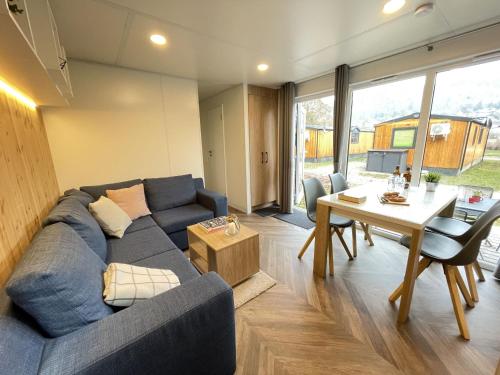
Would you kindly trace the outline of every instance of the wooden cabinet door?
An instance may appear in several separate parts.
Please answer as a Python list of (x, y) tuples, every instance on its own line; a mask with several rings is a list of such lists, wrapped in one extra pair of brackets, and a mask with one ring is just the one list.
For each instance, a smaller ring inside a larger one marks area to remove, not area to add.
[(251, 172), (252, 206), (256, 206), (275, 201), (277, 198), (277, 126), (277, 113), (278, 107), (276, 91), (269, 89), (261, 89), (255, 94), (249, 94), (249, 132), (250, 138)]
[(251, 177), (251, 202), (252, 206), (256, 206), (265, 203), (264, 189), (261, 189), (265, 176), (264, 161), (264, 130), (262, 120), (262, 97), (255, 95), (249, 95), (248, 100), (250, 151)]

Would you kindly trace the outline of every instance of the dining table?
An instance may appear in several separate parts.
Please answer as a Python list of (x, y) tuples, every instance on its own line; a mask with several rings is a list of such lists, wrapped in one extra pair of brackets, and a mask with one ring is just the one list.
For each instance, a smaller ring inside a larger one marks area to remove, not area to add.
[[(402, 234), (411, 236), (411, 243), (404, 273), (403, 289), (399, 308), (397, 322), (402, 323), (408, 319), (423, 237), (426, 225), (436, 216), (452, 217), (457, 197), (457, 187), (439, 184), (434, 192), (426, 191), (426, 185), (421, 183), (419, 187), (412, 187), (403, 190), (400, 194), (406, 197), (406, 205), (399, 205), (382, 203), (380, 198), (387, 190), (387, 183), (380, 181), (350, 188), (341, 193), (348, 195), (367, 197), (361, 204), (339, 199), (339, 193), (323, 196), (317, 200), (316, 234), (313, 269), (314, 275), (326, 278), (327, 249), (329, 241), (330, 231), (329, 217), (331, 213), (349, 218), (371, 226)], [(395, 302), (391, 295), (388, 300)]]

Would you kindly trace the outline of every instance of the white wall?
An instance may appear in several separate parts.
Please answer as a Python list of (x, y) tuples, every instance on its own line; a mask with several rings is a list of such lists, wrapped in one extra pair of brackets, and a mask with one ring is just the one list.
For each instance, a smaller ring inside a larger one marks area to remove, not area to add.
[(224, 139), (226, 166), (227, 190), (228, 201), (229, 205), (243, 212), (251, 212), (249, 180), (249, 160), (248, 156), (249, 152), (248, 133), (248, 96), (247, 85), (243, 84), (227, 90), (217, 95), (200, 102), (201, 123), (202, 135), (204, 131), (204, 123), (206, 124), (206, 115), (209, 110), (221, 105), (223, 105)]
[(74, 95), (69, 107), (46, 108), (42, 110), (60, 189), (125, 180), (134, 178), (157, 177), (189, 173), (203, 178), (203, 168), (197, 82), (192, 80), (182, 79), (156, 74), (72, 60), (70, 66)]

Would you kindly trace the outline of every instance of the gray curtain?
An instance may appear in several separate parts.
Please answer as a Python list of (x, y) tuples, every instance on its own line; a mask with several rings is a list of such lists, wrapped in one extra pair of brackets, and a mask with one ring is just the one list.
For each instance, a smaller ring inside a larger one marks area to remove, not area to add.
[(279, 94), (280, 103), (279, 107), (280, 129), (280, 188), (280, 209), (282, 213), (293, 213), (293, 185), (295, 170), (294, 150), (295, 136), (294, 110), (295, 84), (292, 82), (288, 82), (281, 87)]
[(349, 66), (345, 64), (337, 66), (335, 70), (335, 95), (334, 118), (333, 144), (334, 148), (334, 173), (339, 172), (339, 165), (341, 152), (346, 145), (346, 135), (344, 131), (344, 125), (347, 108), (349, 81)]

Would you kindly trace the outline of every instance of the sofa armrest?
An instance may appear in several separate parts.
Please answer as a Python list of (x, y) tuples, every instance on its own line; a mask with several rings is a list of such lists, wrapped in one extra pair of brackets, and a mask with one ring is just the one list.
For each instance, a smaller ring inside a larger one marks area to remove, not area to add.
[(215, 192), (210, 191), (205, 189), (197, 189), (197, 202), (207, 208), (213, 211), (215, 217), (224, 216), (228, 215), (228, 210), (227, 197)]
[(190, 374), (233, 374), (236, 367), (234, 308), (232, 290), (216, 273), (208, 273), (171, 290), (148, 300), (137, 303), (132, 306), (70, 334), (48, 341), (45, 348), (40, 369), (41, 374)]

